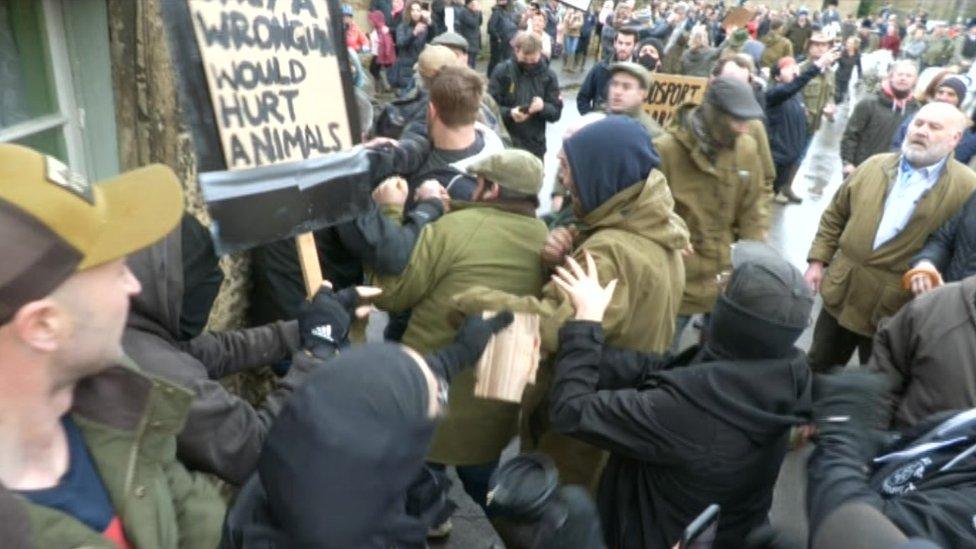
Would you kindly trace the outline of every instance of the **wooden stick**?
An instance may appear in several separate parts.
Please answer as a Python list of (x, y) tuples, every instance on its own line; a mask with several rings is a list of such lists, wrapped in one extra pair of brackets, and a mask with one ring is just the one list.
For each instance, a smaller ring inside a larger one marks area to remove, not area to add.
[(313, 233), (308, 232), (298, 235), (295, 239), (300, 263), (308, 297), (311, 298), (321, 288), (323, 281), (323, 276)]

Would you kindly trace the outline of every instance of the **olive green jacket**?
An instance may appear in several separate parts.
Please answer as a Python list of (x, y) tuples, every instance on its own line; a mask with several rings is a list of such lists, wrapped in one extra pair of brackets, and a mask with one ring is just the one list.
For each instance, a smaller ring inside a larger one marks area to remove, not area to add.
[(940, 66), (948, 64), (951, 60), (955, 49), (951, 38), (945, 37), (931, 37), (928, 41), (925, 51), (922, 55), (922, 61), (927, 66)]
[(774, 196), (773, 187), (776, 177), (776, 172), (775, 165), (772, 158), (769, 140), (765, 125), (761, 119), (755, 119), (748, 122), (748, 135), (753, 138), (756, 144), (760, 162), (760, 167), (762, 171), (762, 180), (764, 191), (764, 197), (761, 204), (764, 209), (764, 215), (768, 216), (770, 207)]
[[(807, 131), (810, 136), (817, 131), (821, 126), (824, 107), (833, 101), (835, 90), (835, 75), (832, 69), (819, 74), (807, 83), (802, 92), (806, 111)], [(809, 67), (811, 63), (808, 59), (799, 68), (801, 73)]]
[(817, 234), (808, 254), (808, 261), (819, 261), (829, 265), (820, 286), (824, 307), (844, 328), (865, 336), (873, 336), (880, 319), (895, 314), (913, 295), (901, 285), (902, 276), (910, 267), (909, 261), (923, 246), (928, 236), (959, 210), (976, 186), (976, 173), (950, 158), (936, 184), (922, 197), (904, 230), (874, 251), (873, 244), (887, 197), (896, 179), (900, 156), (897, 152), (872, 156), (855, 170), (847, 181), (840, 187), (822, 216)]
[[(583, 266), (587, 252), (595, 259), (601, 285), (617, 278), (618, 283), (602, 321), (607, 345), (650, 353), (663, 353), (669, 348), (674, 332), (674, 319), (680, 304), (684, 283), (684, 271), (681, 252), (688, 244), (688, 231), (683, 221), (674, 213), (674, 202), (662, 174), (653, 169), (643, 184), (635, 184), (621, 191), (595, 210), (582, 217), (584, 226), (573, 256)], [(522, 449), (545, 452), (553, 459), (564, 483), (595, 487), (606, 458), (606, 452), (580, 441), (549, 431), (547, 397), (553, 374), (551, 361), (544, 361), (539, 369), (535, 385), (527, 388), (523, 398)], [(499, 307), (540, 314), (541, 346), (551, 357), (557, 349), (559, 328), (575, 313), (572, 304), (553, 282), (543, 289), (542, 299), (516, 297), (483, 289), (472, 289), (455, 297), (456, 306), (467, 313)]]
[(760, 41), (766, 46), (760, 60), (760, 67), (766, 67), (772, 69), (782, 57), (794, 56), (793, 45), (791, 41), (781, 34), (776, 32), (768, 32)]
[(667, 135), (655, 140), (654, 144), (661, 157), (661, 170), (666, 177), (675, 201), (675, 211), (686, 221), (695, 253), (684, 258), (686, 285), (680, 315), (710, 312), (718, 295), (717, 275), (731, 269), (731, 244), (740, 239), (764, 240), (769, 226), (768, 196), (763, 179), (763, 172), (756, 142), (750, 135), (739, 135), (733, 150), (718, 151), (714, 164), (706, 157), (698, 140), (686, 126), (686, 120), (695, 107), (687, 105), (680, 108)]
[(639, 122), (644, 128), (652, 139), (663, 134), (664, 130), (661, 125), (644, 110), (643, 106), (633, 113), (624, 113), (629, 116), (630, 116)]
[[(674, 323), (684, 286), (684, 268), (680, 251), (688, 245), (688, 231), (683, 220), (674, 213), (674, 203), (661, 172), (653, 169), (644, 183), (631, 185), (582, 218), (584, 227), (572, 256), (583, 266), (587, 252), (595, 259), (601, 285), (617, 278), (618, 284), (602, 321), (607, 344), (643, 352), (662, 352), (668, 349), (674, 330)], [(496, 308), (541, 314), (541, 349), (547, 353), (554, 353), (558, 348), (558, 332), (564, 322), (573, 316), (573, 305), (553, 282), (549, 282), (542, 291), (542, 299), (512, 296), (482, 288), (473, 288), (454, 296), (454, 306), (466, 314)]]
[[(131, 365), (116, 367), (81, 381), (75, 390), (72, 417), (82, 434), (128, 540), (134, 548), (157, 549), (211, 549), (219, 543), (226, 506), (212, 484), (199, 475), (192, 475), (176, 460), (176, 436), (182, 429), (192, 397), (191, 393), (171, 383), (139, 372)], [(30, 525), (32, 545), (39, 548), (80, 547), (115, 549), (114, 544), (76, 519), (58, 510), (32, 504), (24, 500)]]
[[(373, 302), (380, 308), (392, 312), (413, 310), (402, 342), (423, 354), (439, 349), (451, 343), (457, 330), (450, 320), (451, 297), (469, 288), (482, 286), (517, 295), (538, 295), (544, 280), (540, 257), (547, 235), (545, 224), (532, 216), (532, 212), (516, 213), (483, 203), (463, 204), (455, 203), (451, 212), (422, 229), (406, 269), (398, 276), (370, 275), (371, 283), (383, 289), (383, 294)], [(430, 461), (453, 465), (473, 465), (494, 461), (517, 432), (519, 405), (474, 397), (475, 374), (473, 369), (466, 369), (452, 380), (449, 394), (448, 415), (438, 426), (429, 455)], [(396, 213), (388, 210), (387, 215), (394, 217)]]

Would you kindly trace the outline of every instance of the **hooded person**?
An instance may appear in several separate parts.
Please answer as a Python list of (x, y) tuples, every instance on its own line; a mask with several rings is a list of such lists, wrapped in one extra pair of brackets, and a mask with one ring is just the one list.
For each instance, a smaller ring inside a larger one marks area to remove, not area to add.
[[(222, 278), (209, 234), (193, 217), (185, 215), (180, 229), (174, 231), (159, 243), (130, 257), (128, 265), (144, 290), (134, 297), (122, 340), (124, 351), (144, 370), (192, 390), (195, 394), (184, 429), (177, 437), (177, 455), (190, 469), (211, 473), (232, 484), (241, 484), (253, 470), (263, 441), (273, 419), (290, 393), (312, 371), (309, 364), (296, 360), (261, 406), (257, 407), (227, 390), (219, 380), (231, 374), (275, 363), (288, 358), (310, 340), (302, 335), (301, 320), (274, 323), (254, 328), (219, 332), (202, 332)], [(299, 318), (308, 319), (308, 312), (302, 312)]]
[(603, 282), (597, 275), (599, 263), (588, 257), (586, 270), (573, 262), (553, 278), (575, 305), (575, 317), (562, 327), (549, 408), (552, 429), (611, 451), (599, 487), (597, 502), (608, 547), (669, 549), (679, 541), (686, 526), (710, 504), (719, 504), (722, 511), (713, 548), (740, 547), (750, 531), (766, 522), (774, 487), (787, 447), (791, 427), (809, 421), (811, 375), (803, 352), (793, 346), (807, 325), (814, 300), (800, 272), (763, 243), (741, 242), (733, 253), (734, 270), (715, 306), (707, 343), (671, 357), (613, 347), (601, 324), (606, 304), (616, 298), (620, 280)]
[(638, 43), (636, 59), (638, 63), (650, 72), (657, 72), (661, 62), (661, 57), (664, 47), (660, 40), (653, 38), (647, 38)]
[(392, 344), (368, 344), (351, 349), (316, 370), (289, 400), (268, 435), (254, 475), (248, 480), (225, 524), (222, 548), (278, 547), (357, 548), (424, 547), (427, 532), (444, 503), (443, 499), (419, 507), (407, 492), (428, 474), (423, 464), (439, 416), (444, 412), (447, 388), (453, 377), (478, 359), (492, 335), (512, 322), (512, 314), (503, 312), (490, 319), (467, 318), (452, 344), (423, 357), (409, 348)]
[[(578, 235), (566, 228), (555, 229), (549, 236), (542, 257), (550, 265), (559, 265), (569, 253), (581, 261), (587, 252), (599, 260), (599, 280), (621, 279), (603, 322), (607, 340), (617, 347), (646, 352), (665, 352), (675, 329), (670, 315), (677, 314), (684, 285), (682, 250), (689, 246), (688, 232), (683, 220), (673, 210), (674, 202), (658, 166), (658, 157), (642, 125), (628, 117), (612, 115), (583, 127), (565, 141), (559, 157), (576, 218), (583, 222)], [(599, 449), (548, 431), (546, 396), (552, 374), (551, 364), (542, 363), (534, 386), (526, 392), (523, 402), (523, 449), (536, 449), (553, 457), (564, 483), (594, 487), (603, 457)], [(541, 349), (551, 354), (558, 349), (558, 329), (572, 314), (572, 305), (552, 282), (543, 288), (541, 300), (533, 297), (518, 298), (483, 288), (472, 288), (454, 297), (456, 305), (465, 312), (503, 308), (540, 314)]]

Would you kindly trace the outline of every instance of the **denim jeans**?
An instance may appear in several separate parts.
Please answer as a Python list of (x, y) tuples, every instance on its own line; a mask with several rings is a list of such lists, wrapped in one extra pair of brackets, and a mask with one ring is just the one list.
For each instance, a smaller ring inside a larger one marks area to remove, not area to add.
[(566, 56), (571, 56), (575, 54), (579, 43), (579, 37), (564, 36), (564, 52)]

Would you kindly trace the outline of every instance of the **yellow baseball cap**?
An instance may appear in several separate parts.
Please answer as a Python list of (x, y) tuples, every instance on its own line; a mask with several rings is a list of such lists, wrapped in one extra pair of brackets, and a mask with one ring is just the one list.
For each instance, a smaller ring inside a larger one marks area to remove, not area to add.
[(143, 167), (97, 183), (91, 183), (56, 159), (20, 145), (0, 144), (0, 240), (0, 323), (6, 322), (22, 305), (47, 295), (74, 273), (123, 257), (158, 241), (175, 227), (182, 215), (182, 191), (175, 173), (168, 167), (158, 164)]

